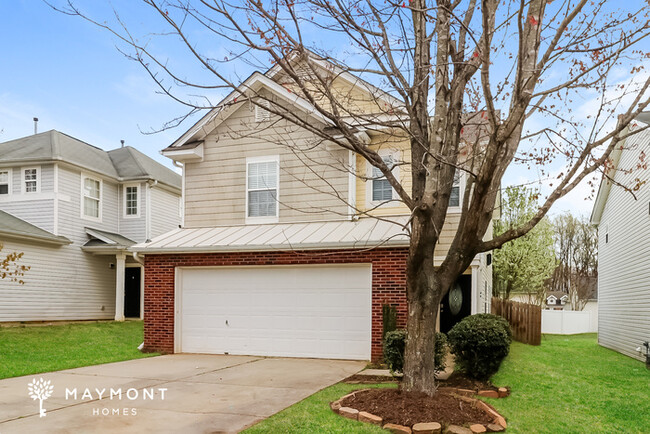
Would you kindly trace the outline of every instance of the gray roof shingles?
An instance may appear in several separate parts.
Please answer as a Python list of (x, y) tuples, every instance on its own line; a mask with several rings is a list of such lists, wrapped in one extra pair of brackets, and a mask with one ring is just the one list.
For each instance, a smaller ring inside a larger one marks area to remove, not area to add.
[(0, 233), (11, 236), (12, 235), (21, 238), (30, 238), (38, 240), (47, 241), (58, 244), (69, 244), (72, 242), (65, 237), (55, 235), (10, 214), (0, 210)]
[(175, 188), (181, 189), (181, 176), (137, 150), (128, 146), (106, 151), (60, 132), (55, 130), (45, 132), (5, 142), (0, 144), (0, 163), (28, 163), (34, 161), (64, 161), (122, 181), (142, 179), (153, 179)]

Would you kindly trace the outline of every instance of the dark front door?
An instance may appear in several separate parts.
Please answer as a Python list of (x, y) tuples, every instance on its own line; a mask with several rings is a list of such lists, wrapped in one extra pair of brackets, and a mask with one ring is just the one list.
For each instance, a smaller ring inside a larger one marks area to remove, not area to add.
[(141, 267), (127, 267), (125, 270), (125, 289), (124, 312), (124, 317), (136, 318), (140, 318), (140, 308), (141, 286)]
[(456, 282), (448, 293), (443, 299), (441, 304), (440, 321), (440, 328), (441, 332), (445, 333), (449, 332), (454, 325), (467, 316), (471, 315), (471, 275), (462, 275)]

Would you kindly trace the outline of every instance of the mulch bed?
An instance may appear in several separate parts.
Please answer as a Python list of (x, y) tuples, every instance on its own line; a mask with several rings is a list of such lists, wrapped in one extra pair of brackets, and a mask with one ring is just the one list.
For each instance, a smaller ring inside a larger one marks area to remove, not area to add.
[(499, 389), (488, 381), (475, 380), (466, 376), (461, 373), (457, 372), (453, 372), (446, 380), (442, 380), (437, 383), (439, 387), (453, 387), (461, 389), (476, 390), (474, 391), (485, 390), (497, 390)]
[(355, 374), (343, 380), (343, 382), (350, 384), (366, 384), (389, 383), (396, 383), (402, 379), (402, 377), (393, 377), (369, 375), (365, 375)]
[[(497, 390), (499, 389), (488, 381), (477, 380), (467, 377), (461, 373), (457, 372), (453, 372), (446, 380), (439, 380), (436, 384), (440, 387), (451, 387), (476, 391), (483, 390)], [(396, 383), (401, 382), (402, 378), (401, 376), (396, 377), (376, 376), (363, 375), (355, 374), (343, 380), (345, 383), (352, 384), (365, 384), (388, 383)]]
[(490, 424), (494, 421), (485, 411), (476, 407), (471, 403), (456, 396), (442, 392), (438, 392), (432, 397), (420, 392), (404, 392), (397, 389), (372, 389), (358, 392), (353, 396), (347, 397), (340, 404), (345, 407), (350, 407), (382, 417), (384, 423), (392, 423), (407, 426), (422, 422), (439, 422), (445, 424), (464, 425), (470, 423)]

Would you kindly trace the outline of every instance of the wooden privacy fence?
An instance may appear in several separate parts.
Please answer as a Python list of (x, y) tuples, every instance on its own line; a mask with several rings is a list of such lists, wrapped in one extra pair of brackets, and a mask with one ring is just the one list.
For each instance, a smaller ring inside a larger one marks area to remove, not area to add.
[(514, 340), (524, 343), (534, 345), (541, 345), (541, 328), (542, 312), (540, 306), (501, 299), (493, 297), (491, 304), (493, 314), (499, 315), (506, 319), (511, 326)]

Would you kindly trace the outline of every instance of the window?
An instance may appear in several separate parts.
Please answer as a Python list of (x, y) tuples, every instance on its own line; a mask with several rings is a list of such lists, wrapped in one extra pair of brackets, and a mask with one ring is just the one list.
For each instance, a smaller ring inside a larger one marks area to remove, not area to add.
[(449, 207), (456, 207), (460, 206), (460, 193), (461, 181), (460, 183), (461, 176), (457, 169), (454, 176), (454, 182), (450, 194)]
[(101, 217), (101, 181), (83, 175), (82, 180), (83, 208), (83, 216), (98, 219)]
[(22, 168), (23, 193), (35, 193), (39, 192), (40, 188), (40, 168), (36, 167), (32, 168)]
[[(393, 199), (393, 189), (390, 183), (379, 169), (373, 166), (371, 175), (372, 179), (372, 189), (371, 196), (373, 201), (381, 202), (382, 201), (388, 201)], [(395, 165), (395, 160), (392, 155), (382, 156), (382, 159), (387, 166), (392, 170)]]
[(250, 159), (247, 162), (247, 218), (272, 217), (278, 217), (278, 207), (277, 203), (278, 193), (278, 175), (279, 161), (277, 157), (272, 157), (273, 159), (266, 157), (264, 160), (260, 159)]
[(11, 171), (9, 170), (0, 170), (0, 195), (6, 195), (11, 193)]
[(139, 217), (139, 189), (137, 185), (125, 185), (124, 188), (124, 213), (125, 217)]

